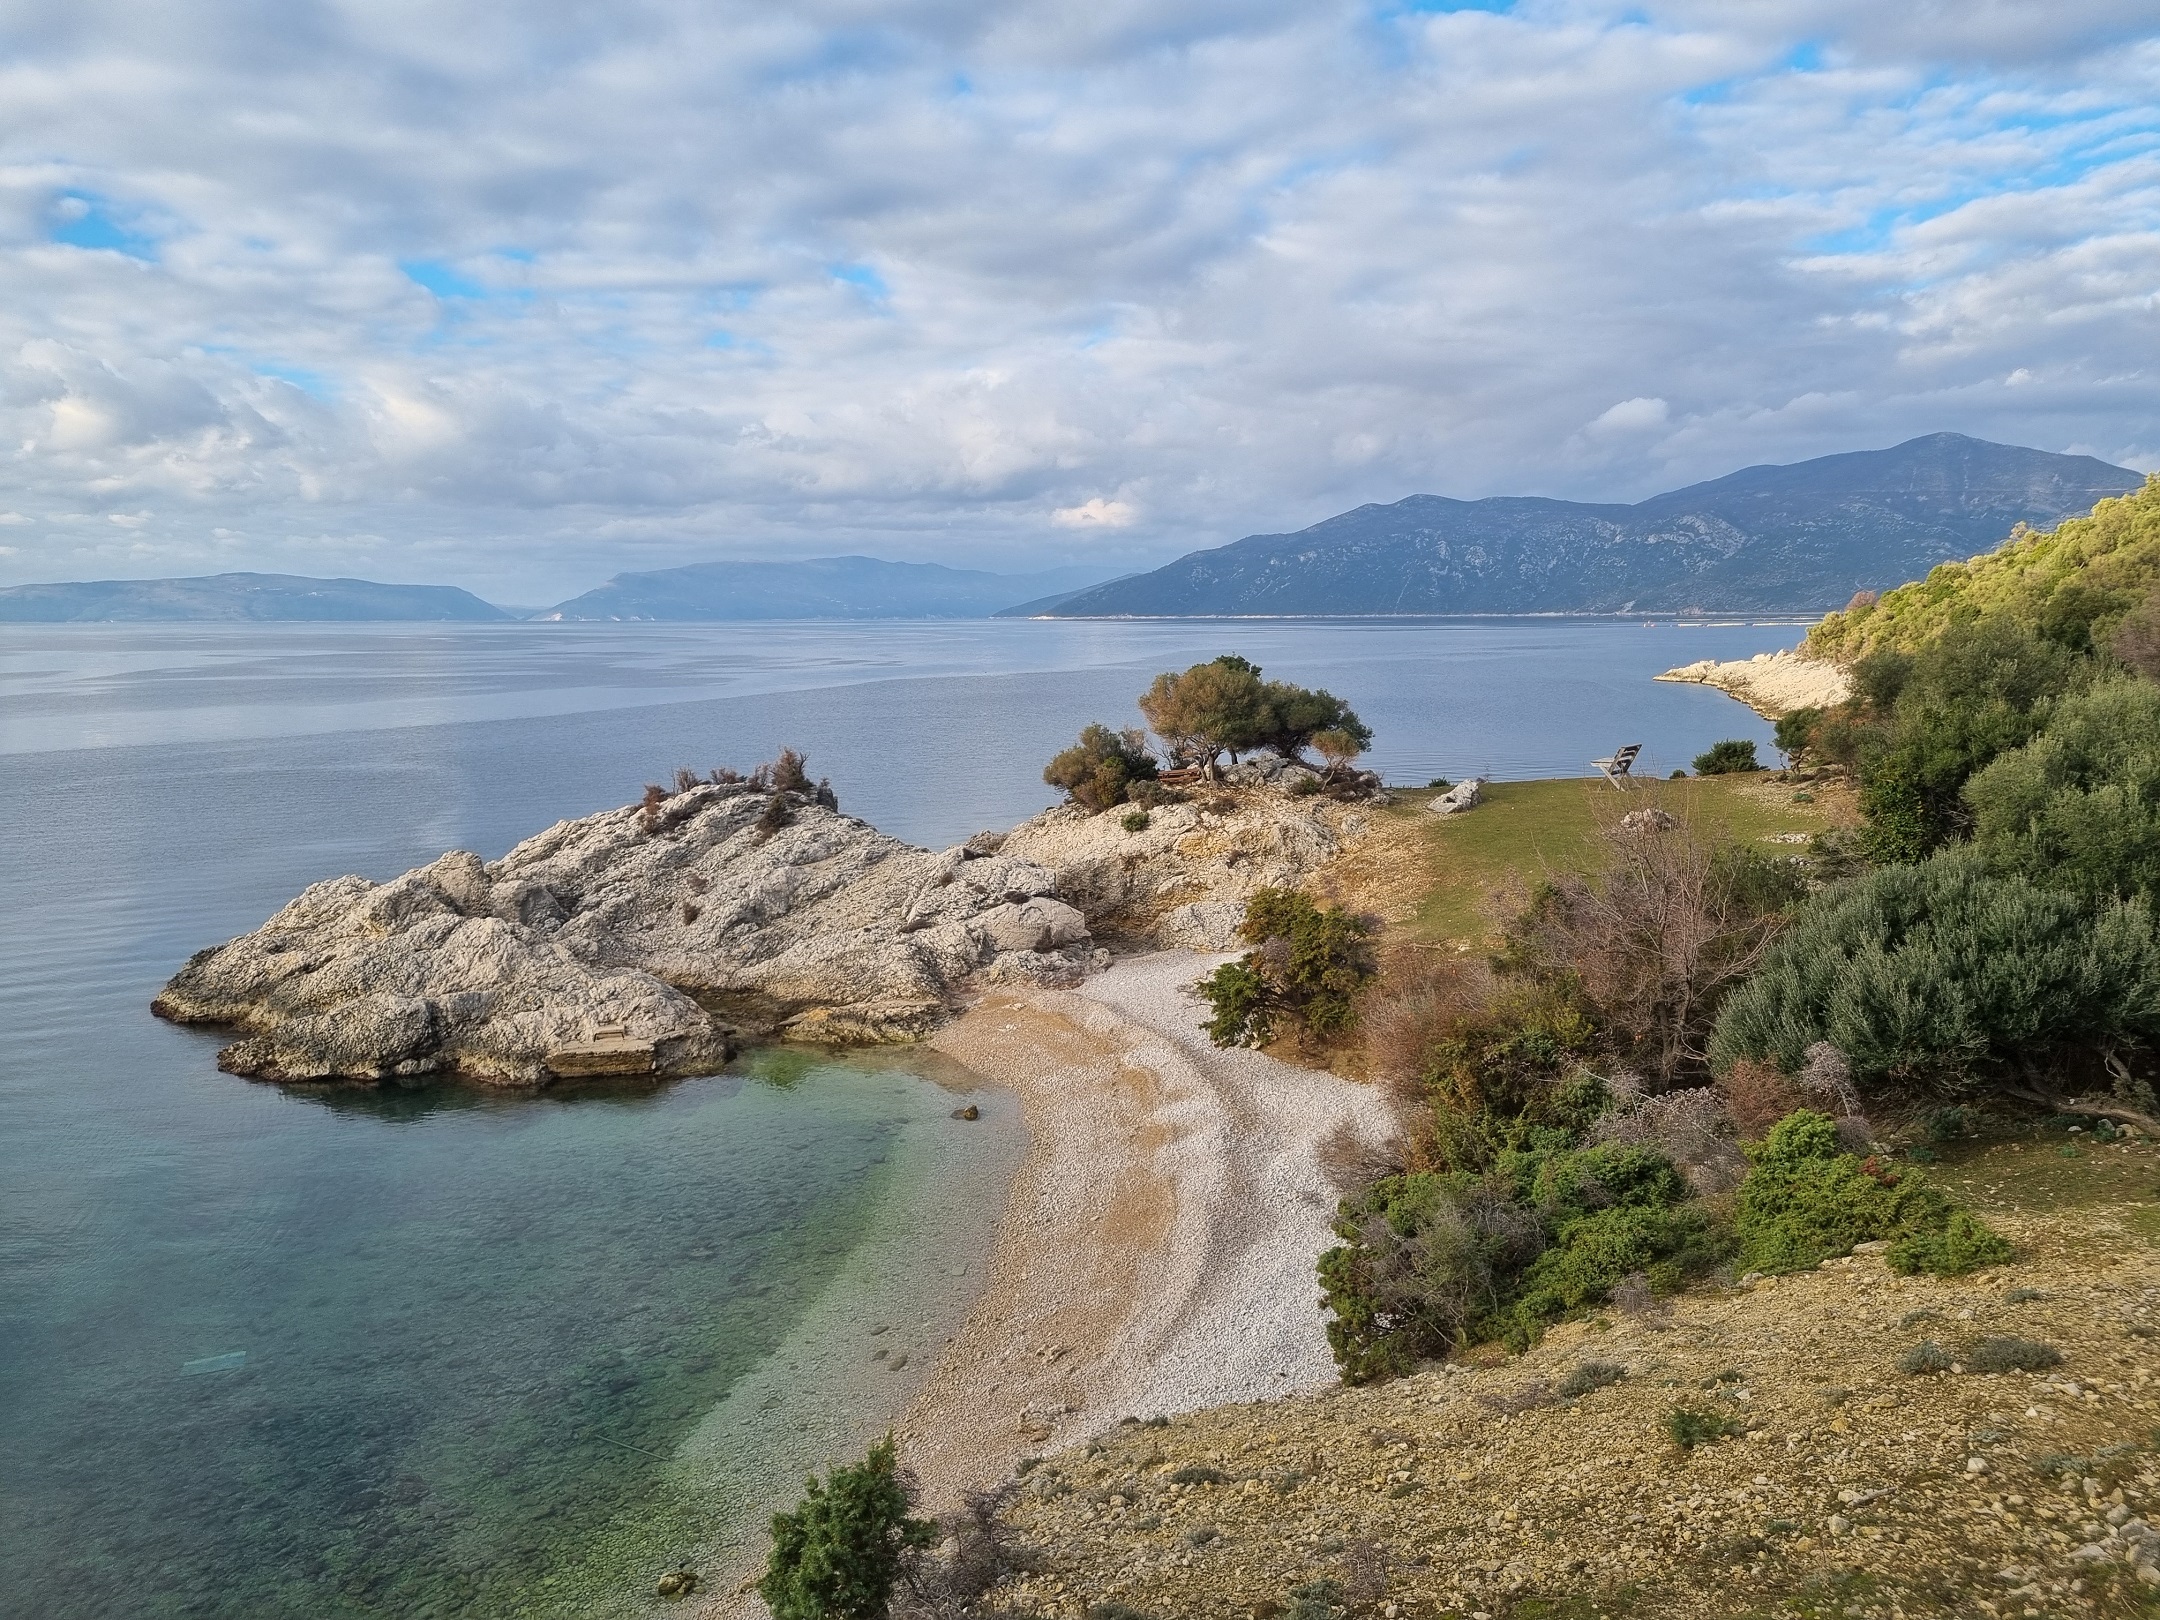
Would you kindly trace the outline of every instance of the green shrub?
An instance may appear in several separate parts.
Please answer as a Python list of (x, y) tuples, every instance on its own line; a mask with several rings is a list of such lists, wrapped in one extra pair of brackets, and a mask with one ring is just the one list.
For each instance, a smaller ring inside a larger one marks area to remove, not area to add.
[(2060, 1365), (2063, 1359), (2060, 1352), (2048, 1345), (2031, 1340), (2009, 1336), (1991, 1336), (1977, 1340), (1959, 1358), (1968, 1369), (1981, 1373), (2034, 1372), (2051, 1369)]
[(2090, 905), (2071, 895), (2037, 888), (2021, 877), (1993, 876), (1969, 853), (1868, 873), (1811, 901), (1769, 951), (1758, 973), (1724, 1002), (1710, 1046), (1710, 1060), (1721, 1069), (1743, 1058), (1761, 1058), (1794, 1073), (1812, 1044), (1826, 1040), (1844, 1052), (1861, 1086), (1893, 1084), (1955, 1095), (1979, 1090), (1993, 1077), (2016, 1074), (2062, 1050), (2132, 1048), (2160, 1034), (2160, 945), (2143, 901)]
[(1091, 724), (1083, 729), (1077, 743), (1057, 754), (1043, 770), (1044, 783), (1066, 791), (1073, 802), (1098, 814), (1124, 801), (1133, 784), (1157, 777), (1159, 768), (1147, 749), (1145, 735), (1136, 729), (1119, 732), (1100, 724)]
[(1772, 1273), (1807, 1269), (1862, 1242), (1889, 1240), (1887, 1258), (1894, 1270), (1956, 1275), (2008, 1258), (2009, 1245), (1952, 1202), (1917, 1169), (1899, 1170), (1840, 1151), (1834, 1123), (1825, 1115), (1802, 1108), (1778, 1123), (1763, 1141), (1746, 1146), (1751, 1169), (1739, 1192), (1734, 1215), (1741, 1267)]
[(1329, 1320), (1328, 1337), (1346, 1381), (1354, 1383), (1398, 1375), (1418, 1362), (1488, 1338), (1526, 1349), (1548, 1323), (1610, 1298), (1614, 1288), (1639, 1271), (1667, 1289), (1723, 1256), (1723, 1244), (1669, 1161), (1644, 1147), (1614, 1144), (1580, 1150), (1549, 1145), (1502, 1150), (1487, 1174), (1410, 1172), (1384, 1178), (1342, 1206), (1335, 1226), (1342, 1243), (1322, 1256), (1319, 1269)]
[(1698, 1446), (1743, 1433), (1745, 1428), (1738, 1420), (1722, 1415), (1684, 1406), (1675, 1406), (1669, 1410), (1664, 1421), (1665, 1433), (1674, 1446), (1685, 1453)]
[(1147, 830), (1151, 823), (1150, 815), (1144, 808), (1127, 813), (1121, 820), (1121, 826), (1127, 833), (1137, 833)]
[(1189, 1465), (1177, 1469), (1171, 1476), (1172, 1483), (1183, 1485), (1218, 1485), (1228, 1483), (1230, 1477), (1220, 1469), (1210, 1465)]
[(1694, 771), (1700, 776), (1753, 772), (1760, 769), (1754, 741), (1750, 739), (1726, 739), (1718, 742), (1692, 761)]
[(1377, 974), (1371, 941), (1376, 925), (1370, 918), (1318, 906), (1307, 896), (1295, 890), (1262, 888), (1249, 897), (1239, 935), (1256, 948), (1198, 983), (1198, 992), (1209, 1004), (1212, 1017), (1204, 1027), (1216, 1046), (1263, 1045), (1286, 1029), (1324, 1039), (1345, 1033), (1355, 1018), (1355, 997)]
[(1999, 757), (1969, 780), (1963, 794), (1972, 813), (1975, 844), (1992, 869), (2094, 898), (2152, 896), (2160, 884), (2160, 687), (2142, 679), (2116, 678), (2064, 699), (2037, 738)]
[(834, 1468), (824, 1484), (810, 1478), (805, 1497), (792, 1512), (777, 1514), (772, 1521), (773, 1548), (758, 1590), (776, 1620), (885, 1620), (891, 1592), (912, 1551), (928, 1546), (936, 1535), (933, 1522), (909, 1516), (910, 1494), (899, 1476), (894, 1444), (890, 1436), (875, 1445), (861, 1465)]
[(1293, 1588), (1289, 1594), (1291, 1603), (1286, 1620), (1337, 1620), (1347, 1611), (1341, 1586), (1331, 1579), (1319, 1579)]

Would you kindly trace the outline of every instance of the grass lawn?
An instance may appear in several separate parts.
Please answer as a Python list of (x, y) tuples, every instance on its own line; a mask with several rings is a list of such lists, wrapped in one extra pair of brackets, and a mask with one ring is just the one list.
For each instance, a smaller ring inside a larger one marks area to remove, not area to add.
[[(1427, 887), (1415, 915), (1401, 927), (1401, 936), (1418, 943), (1481, 942), (1491, 931), (1489, 913), (1495, 896), (1552, 872), (1584, 870), (1592, 861), (1599, 827), (1627, 808), (1656, 806), (1701, 828), (1751, 842), (1780, 834), (1811, 834), (1850, 819), (1836, 790), (1789, 788), (1764, 773), (1642, 782), (1623, 795), (1597, 777), (1488, 784), (1485, 804), (1456, 817), (1435, 817), (1425, 807), (1434, 794), (1422, 791), (1398, 796), (1389, 814), (1416, 828), (1415, 844), (1427, 865)], [(1813, 802), (1793, 802), (1795, 793), (1812, 791)]]

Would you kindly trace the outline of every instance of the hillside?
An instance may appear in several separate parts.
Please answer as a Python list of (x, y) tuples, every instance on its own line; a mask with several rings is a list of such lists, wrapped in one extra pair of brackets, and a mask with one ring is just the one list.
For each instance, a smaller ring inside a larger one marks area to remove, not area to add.
[(1991, 552), (1968, 561), (1944, 563), (1922, 577), (1888, 592), (1877, 602), (1831, 615), (1811, 630), (1802, 650), (1819, 659), (1847, 664), (1882, 645), (1910, 652), (1933, 638), (1957, 617), (2004, 609), (2037, 622), (2051, 599), (2070, 583), (2117, 598), (2110, 611), (2128, 608), (2160, 587), (2160, 476), (2153, 477), (2134, 493), (2101, 502), (2089, 516), (2064, 522), (2052, 533), (2018, 535)]
[[(1007, 1516), (1021, 1548), (995, 1600), (1005, 1613), (1065, 1616), (1101, 1611), (1160, 1620), (1208, 1616), (1651, 1617), (2144, 1616), (2160, 1576), (2160, 1460), (2151, 1338), (2159, 1290), (2149, 1141), (2107, 1147), (2057, 1129), (1965, 1147), (1949, 1179), (2021, 1247), (2016, 1262), (1963, 1280), (1895, 1277), (1873, 1253), (1561, 1327), (1527, 1356), (1437, 1366), (1396, 1382), (1134, 1422), (1028, 1469)], [(1930, 1340), (1959, 1356), (1987, 1337), (2045, 1346), (2063, 1359), (2040, 1372), (1901, 1371), (1903, 1358)], [(1668, 1436), (1668, 1414), (1684, 1406), (1733, 1431), (1685, 1451)]]
[(1087, 590), (1040, 611), (1059, 617), (1218, 615), (1351, 615), (1568, 612), (1819, 611), (1840, 606), (1860, 589), (1885, 589), (1996, 544), (2017, 523), (2046, 526), (2140, 486), (2142, 475), (2101, 462), (1937, 433), (1886, 450), (1831, 456), (1787, 466), (1760, 466), (1626, 506), (1509, 496), (1467, 502), (1430, 494), (1359, 508), (1293, 534), (1259, 535), (1184, 557), (1158, 570)]
[(512, 616), (460, 588), (251, 573), (231, 573), (203, 577), (34, 584), (0, 589), (0, 622), (45, 623), (194, 621), (387, 621), (474, 622), (507, 621)]
[(1075, 566), (1016, 576), (847, 555), (787, 562), (714, 562), (656, 571), (625, 573), (536, 617), (549, 621), (691, 621), (988, 617), (1008, 607), (1066, 593), (1101, 580), (1108, 570)]

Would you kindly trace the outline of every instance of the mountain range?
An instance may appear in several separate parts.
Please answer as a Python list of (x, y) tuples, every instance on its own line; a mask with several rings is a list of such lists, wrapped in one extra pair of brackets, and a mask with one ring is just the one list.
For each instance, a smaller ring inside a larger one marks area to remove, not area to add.
[(1255, 535), (1025, 611), (1056, 617), (1271, 616), (1568, 613), (1818, 612), (1841, 606), (1858, 590), (1889, 588), (1997, 545), (2017, 522), (2043, 528), (2143, 485), (2143, 475), (2090, 457), (2060, 455), (1944, 433), (1917, 438), (1886, 450), (1835, 455), (1789, 465), (1755, 467), (1625, 506), (1510, 496), (1467, 501), (1422, 493), (1388, 505), (1369, 504), (1294, 533)]
[(543, 621), (676, 621), (989, 617), (1017, 604), (1038, 613), (1076, 590), (1102, 582), (1110, 569), (1074, 567), (1012, 575), (852, 556), (784, 562), (716, 562), (617, 575), (606, 584), (534, 616)]
[(193, 578), (30, 584), (0, 589), (0, 622), (28, 623), (201, 621), (507, 621), (513, 616), (460, 588), (444, 586), (383, 584), (370, 581), (252, 573), (229, 573)]

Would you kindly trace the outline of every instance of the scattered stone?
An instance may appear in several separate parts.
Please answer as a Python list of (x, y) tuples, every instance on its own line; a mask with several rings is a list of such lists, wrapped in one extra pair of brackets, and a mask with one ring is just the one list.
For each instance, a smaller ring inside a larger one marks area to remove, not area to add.
[(668, 1572), (660, 1578), (656, 1587), (656, 1594), (662, 1598), (671, 1599), (689, 1596), (697, 1590), (700, 1577), (693, 1571), (685, 1569)]
[(976, 1105), (971, 1104), (953, 1110), (951, 1117), (957, 1120), (970, 1121), (977, 1121), (980, 1117), (980, 1108)]
[(1664, 831), (1676, 829), (1679, 825), (1678, 819), (1664, 810), (1653, 807), (1646, 807), (1628, 812), (1619, 819), (1623, 829), (1633, 832)]

